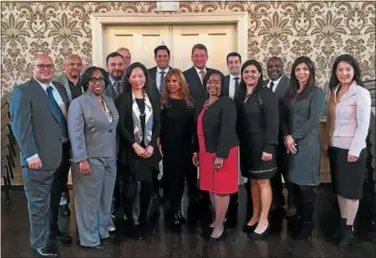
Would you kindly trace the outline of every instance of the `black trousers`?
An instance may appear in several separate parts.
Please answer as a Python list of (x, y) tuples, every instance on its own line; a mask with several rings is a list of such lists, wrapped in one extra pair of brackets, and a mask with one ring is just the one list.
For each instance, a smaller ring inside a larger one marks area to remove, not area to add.
[(65, 188), (70, 167), (70, 155), (69, 157), (70, 143), (63, 143), (62, 148), (62, 159), (60, 165), (56, 171), (54, 177), (51, 190), (50, 207), (51, 205), (51, 219), (50, 223), (51, 237), (56, 237), (58, 230), (58, 222), (59, 212), (60, 200), (63, 192)]
[(271, 179), (272, 197), (272, 207), (278, 208), (284, 206), (286, 203), (283, 193), (283, 189), (282, 176), (283, 175), (286, 181), (286, 179), (288, 166), (288, 162), (286, 153), (286, 149), (284, 145), (283, 139), (280, 139), (279, 142), (277, 156), (277, 162), (278, 170), (275, 176)]
[(316, 186), (302, 186), (294, 184), (295, 203), (297, 210), (297, 212), (303, 222), (308, 223), (313, 223), (314, 209), (315, 206), (316, 194), (314, 190)]

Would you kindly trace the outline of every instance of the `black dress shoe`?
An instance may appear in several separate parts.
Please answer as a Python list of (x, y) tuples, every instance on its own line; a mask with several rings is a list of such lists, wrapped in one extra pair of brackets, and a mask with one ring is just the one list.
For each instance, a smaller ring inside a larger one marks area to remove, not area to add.
[(65, 244), (71, 244), (72, 242), (72, 237), (69, 235), (60, 231), (57, 234), (56, 239), (57, 239)]
[(48, 246), (44, 246), (44, 247), (37, 248), (36, 251), (38, 255), (38, 256), (45, 257), (57, 257), (58, 255), (56, 249), (52, 248)]
[(257, 223), (253, 225), (251, 225), (245, 224), (243, 228), (243, 232), (246, 233), (252, 233), (255, 229), (257, 227), (258, 223)]
[(104, 250), (104, 247), (102, 245), (99, 245), (95, 246), (80, 246), (86, 249), (95, 250)]
[(60, 216), (65, 217), (69, 217), (71, 213), (71, 212), (68, 205), (61, 205), (60, 208)]

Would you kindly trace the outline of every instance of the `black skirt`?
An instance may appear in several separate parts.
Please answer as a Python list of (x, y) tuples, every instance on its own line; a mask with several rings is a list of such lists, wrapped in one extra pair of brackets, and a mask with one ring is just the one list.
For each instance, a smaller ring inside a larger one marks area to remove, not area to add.
[(366, 170), (367, 151), (364, 148), (361, 152), (358, 161), (350, 164), (347, 160), (349, 150), (335, 147), (329, 147), (328, 152), (329, 161), (330, 165), (331, 181), (334, 193), (348, 199), (361, 199), (363, 192), (363, 183), (365, 178)]
[(272, 152), (272, 161), (265, 162), (261, 159), (264, 148), (264, 133), (253, 133), (245, 136), (242, 140), (240, 144), (240, 160), (241, 166), (242, 176), (251, 179), (270, 179), (276, 175), (277, 169), (277, 162), (276, 155), (277, 151), (275, 147)]

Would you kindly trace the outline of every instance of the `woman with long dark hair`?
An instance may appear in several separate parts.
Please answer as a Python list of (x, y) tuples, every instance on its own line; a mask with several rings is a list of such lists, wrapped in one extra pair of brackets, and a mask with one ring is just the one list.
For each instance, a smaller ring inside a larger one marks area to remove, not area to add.
[(267, 234), (269, 227), (268, 217), (272, 199), (272, 192), (270, 183), (270, 179), (276, 174), (277, 170), (276, 148), (278, 144), (279, 121), (278, 100), (271, 90), (263, 85), (263, 78), (261, 66), (257, 60), (248, 60), (242, 65), (241, 72), (242, 79), (240, 85), (240, 93), (237, 101), (238, 109), (238, 132), (240, 140), (241, 169), (243, 176), (249, 178), (253, 210), (252, 216), (248, 222), (244, 227), (244, 231), (259, 237)]
[(288, 159), (289, 163), (288, 174), (288, 180), (295, 185), (296, 192), (297, 210), (299, 221), (295, 234), (296, 239), (306, 239), (310, 237), (314, 227), (313, 220), (314, 204), (316, 196), (314, 189), (320, 182), (320, 172), (321, 150), (319, 128), (320, 118), (324, 107), (325, 95), (322, 89), (315, 85), (315, 69), (312, 61), (308, 57), (302, 56), (295, 60), (292, 66), (290, 81), (290, 85), (285, 98), (285, 108), (283, 118), (284, 143), (288, 151)]
[[(141, 240), (150, 229), (147, 215), (152, 193), (153, 170), (157, 165), (160, 159), (160, 155), (157, 143), (160, 131), (160, 112), (159, 101), (149, 93), (149, 87), (150, 79), (146, 68), (143, 64), (136, 62), (129, 66), (125, 74), (123, 82), (124, 86), (123, 94), (118, 97), (116, 104), (120, 116), (118, 129), (119, 133), (119, 160), (124, 167), (123, 171), (117, 171), (124, 174), (124, 207), (128, 223), (130, 227), (128, 232), (136, 238)], [(137, 188), (140, 184), (140, 212), (139, 219), (141, 231), (135, 226), (135, 222), (133, 216), (133, 210), (137, 196)]]
[(171, 224), (175, 226), (181, 225), (185, 223), (185, 219), (182, 214), (181, 207), (181, 203), (184, 190), (186, 176), (191, 170), (192, 164), (191, 160), (192, 154), (192, 143), (194, 119), (194, 112), (193, 103), (189, 95), (188, 86), (182, 72), (178, 69), (171, 69), (166, 75), (161, 98), (161, 127), (160, 140), (163, 157), (164, 196), (169, 200), (170, 208), (168, 213)]
[(366, 161), (367, 157), (366, 144), (366, 139), (369, 127), (371, 111), (371, 99), (369, 91), (364, 88), (361, 79), (361, 72), (358, 63), (354, 57), (348, 54), (337, 57), (333, 65), (330, 81), (330, 98), (326, 137), (324, 149), (328, 153), (330, 165), (331, 179), (333, 190), (337, 195), (341, 218), (340, 227), (335, 235), (341, 246), (347, 246), (352, 243), (353, 235), (353, 224), (358, 210), (359, 200), (362, 196), (363, 190), (363, 183), (366, 172)]

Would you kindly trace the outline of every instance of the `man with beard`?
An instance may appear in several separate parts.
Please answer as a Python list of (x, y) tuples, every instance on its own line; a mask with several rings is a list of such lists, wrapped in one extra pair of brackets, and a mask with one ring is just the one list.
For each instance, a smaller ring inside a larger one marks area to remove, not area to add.
[[(284, 145), (284, 141), (282, 131), (280, 126), (278, 150), (277, 157), (278, 171), (276, 175), (271, 179), (271, 183), (273, 195), (272, 207), (271, 208), (271, 213), (279, 216), (284, 214), (278, 214), (282, 209), (285, 204), (285, 200), (283, 195), (282, 176), (287, 180), (287, 160), (286, 149)], [(269, 79), (265, 81), (265, 86), (271, 89), (277, 97), (279, 101), (279, 107), (280, 121), (282, 121), (283, 115), (283, 100), (288, 89), (289, 88), (290, 78), (284, 75), (283, 62), (279, 57), (272, 56), (267, 62), (267, 71)], [(285, 215), (294, 215), (294, 203), (291, 188), (287, 182), (286, 183), (288, 194), (288, 208)]]
[[(106, 64), (109, 77), (108, 79), (109, 83), (104, 90), (106, 94), (114, 99), (114, 102), (123, 92), (123, 86), (121, 80), (125, 70), (125, 65), (123, 56), (117, 52), (111, 52), (106, 58)], [(114, 220), (116, 216), (116, 210), (119, 205), (121, 193), (120, 192), (119, 185), (121, 181), (120, 175), (123, 168), (119, 162), (117, 165), (117, 177), (115, 185), (113, 200), (112, 207), (112, 213), (111, 215)], [(109, 231), (112, 232), (116, 230), (116, 228), (112, 220), (110, 220), (110, 224), (108, 228)]]
[(124, 47), (120, 47), (122, 48), (119, 48), (116, 52), (122, 55), (124, 62), (124, 69), (126, 70), (131, 63), (131, 54), (129, 49)]
[[(76, 54), (70, 54), (67, 58), (63, 69), (64, 73), (54, 78), (53, 77), (53, 81), (58, 82), (63, 85), (68, 95), (69, 103), (74, 99), (81, 95), (84, 91), (81, 85), (82, 60), (80, 56)], [(58, 171), (61, 171), (61, 173), (56, 173), (56, 175), (60, 175), (60, 179), (63, 187), (63, 190), (60, 201), (60, 215), (65, 217), (70, 216), (70, 211), (69, 207), (70, 199), (69, 191), (67, 181), (68, 183), (68, 174), (70, 167), (69, 155), (66, 155), (62, 158), (64, 159)]]

